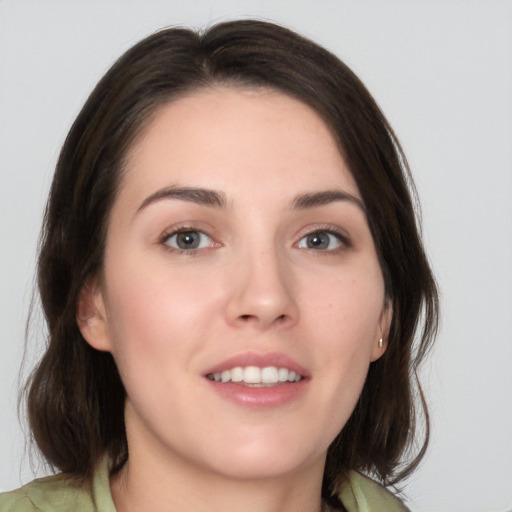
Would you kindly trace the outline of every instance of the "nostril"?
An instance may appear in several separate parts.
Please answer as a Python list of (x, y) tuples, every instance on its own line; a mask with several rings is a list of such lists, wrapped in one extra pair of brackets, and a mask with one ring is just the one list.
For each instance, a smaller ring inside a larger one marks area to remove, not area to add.
[[(247, 321), (255, 317), (253, 316), (255, 315), (245, 314), (244, 315), (240, 315), (240, 317), (239, 318), (244, 321)], [(276, 321), (281, 322), (285, 320), (286, 318), (286, 314), (282, 314), (275, 318)]]

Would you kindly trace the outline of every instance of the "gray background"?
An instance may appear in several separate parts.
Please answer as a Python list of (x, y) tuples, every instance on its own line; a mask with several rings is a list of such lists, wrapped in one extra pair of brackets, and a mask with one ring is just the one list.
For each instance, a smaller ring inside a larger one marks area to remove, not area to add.
[[(432, 444), (425, 462), (405, 487), (412, 509), (418, 512), (497, 512), (512, 507), (512, 82), (512, 2), (503, 0), (417, 0), (261, 1), (227, 0), (193, 1), (121, 0), (76, 2), (44, 0), (4, 0), (0, 2), (0, 356), (0, 490), (10, 489), (32, 478), (23, 433), (15, 413), (25, 325), (32, 289), (35, 251), (42, 210), (58, 152), (71, 123), (95, 83), (118, 55), (144, 36), (165, 25), (182, 24), (199, 27), (228, 18), (250, 16), (278, 21), (309, 36), (338, 54), (367, 84), (398, 134), (413, 169), (423, 207), (424, 238), (442, 291), (443, 323), (436, 350), (423, 373), (433, 422)], [(37, 314), (29, 345), (27, 370), (42, 342)]]

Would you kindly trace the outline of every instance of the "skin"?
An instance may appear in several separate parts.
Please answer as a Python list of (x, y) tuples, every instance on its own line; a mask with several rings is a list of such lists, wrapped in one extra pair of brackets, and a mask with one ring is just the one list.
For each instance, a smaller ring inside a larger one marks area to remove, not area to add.
[[(385, 303), (383, 278), (363, 208), (354, 200), (333, 200), (326, 204), (302, 208), (292, 207), (297, 196), (335, 189), (360, 200), (360, 193), (326, 125), (310, 107), (279, 92), (216, 88), (195, 92), (161, 108), (130, 150), (120, 190), (110, 215), (103, 272), (84, 290), (79, 308), (79, 325), (86, 340), (97, 349), (112, 352), (128, 394), (125, 413), (130, 459), (111, 483), (112, 494), (118, 511), (144, 510), (219, 511), (319, 511), (321, 482), (327, 447), (347, 421), (360, 394), (370, 364), (384, 353), (391, 312)], [(295, 360), (308, 371), (306, 391), (282, 406), (254, 407), (234, 403), (214, 391), (204, 372), (226, 359), (249, 351), (257, 353), (280, 352)], [(218, 191), (226, 201), (223, 207), (177, 198), (154, 198), (167, 187), (191, 187)], [(176, 228), (200, 231), (200, 247), (194, 251), (179, 249), (176, 236), (167, 236)], [(317, 230), (327, 245), (317, 249), (308, 235)], [(384, 348), (377, 346), (382, 336)]]

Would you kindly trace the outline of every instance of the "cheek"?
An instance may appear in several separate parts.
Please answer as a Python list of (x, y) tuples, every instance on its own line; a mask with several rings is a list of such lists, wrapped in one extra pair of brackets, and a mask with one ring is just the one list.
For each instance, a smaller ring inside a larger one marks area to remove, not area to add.
[(186, 269), (174, 269), (157, 258), (141, 263), (126, 261), (111, 267), (106, 287), (108, 292), (108, 305), (112, 314), (108, 322), (119, 328), (127, 327), (127, 335), (133, 327), (138, 331), (143, 328), (152, 331), (161, 329), (168, 330), (170, 325), (179, 325), (185, 323), (193, 327), (197, 322), (190, 322), (191, 318), (197, 320), (199, 313), (207, 310), (212, 301), (213, 293), (218, 287), (214, 273), (210, 273), (208, 280), (203, 278), (200, 271), (191, 272)]
[(316, 341), (315, 363), (318, 378), (324, 388), (329, 390), (325, 393), (326, 400), (332, 400), (332, 404), (326, 404), (326, 410), (330, 410), (330, 419), (334, 425), (343, 425), (352, 411), (363, 387), (371, 360), (373, 348), (379, 336), (380, 323), (384, 299), (384, 290), (380, 273), (371, 270), (361, 273), (359, 278), (342, 276), (324, 283), (325, 287), (317, 285), (316, 292), (310, 295), (310, 308), (301, 308), (312, 313), (305, 325), (314, 326), (309, 332), (309, 338)]
[(215, 308), (214, 290), (219, 288), (213, 278), (205, 281), (194, 277), (185, 272), (173, 272), (156, 264), (139, 265), (125, 261), (110, 267), (108, 275), (106, 302), (110, 338), (113, 354), (121, 371), (133, 361), (138, 361), (138, 371), (143, 372), (146, 367), (142, 363), (146, 360), (148, 371), (156, 365), (193, 353), (195, 344), (202, 338), (203, 327), (214, 314)]
[[(213, 290), (220, 288), (211, 280), (201, 283), (187, 272), (172, 272), (163, 265), (135, 265), (125, 261), (111, 267), (106, 288), (108, 292), (107, 301), (109, 332), (113, 354), (130, 402), (140, 414), (157, 424), (168, 424), (174, 410), (180, 410), (182, 414), (186, 414), (190, 388), (188, 378), (197, 366), (195, 362), (214, 317), (218, 316)], [(161, 404), (171, 404), (164, 412)], [(172, 398), (168, 391), (173, 389)]]
[(384, 287), (380, 272), (371, 268), (357, 273), (356, 278), (352, 272), (335, 278), (327, 278), (312, 285), (312, 283), (305, 283), (304, 288), (309, 288), (309, 293), (305, 294), (308, 304), (302, 308), (303, 312), (311, 311), (311, 318), (308, 323), (315, 323), (324, 331), (331, 333), (325, 338), (332, 346), (333, 350), (351, 346), (355, 349), (362, 348), (372, 342), (377, 334), (384, 304)]

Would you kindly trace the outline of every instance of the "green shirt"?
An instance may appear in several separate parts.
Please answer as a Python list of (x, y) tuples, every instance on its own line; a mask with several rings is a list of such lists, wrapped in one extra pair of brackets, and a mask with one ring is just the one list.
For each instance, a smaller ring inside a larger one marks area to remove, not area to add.
[[(105, 461), (98, 469), (91, 480), (84, 484), (62, 474), (47, 477), (35, 480), (17, 490), (0, 494), (0, 512), (116, 512), (110, 491), (108, 465)], [(351, 472), (350, 477), (341, 488), (340, 499), (349, 512), (403, 512), (408, 511), (403, 504), (386, 489), (370, 479), (355, 472)]]

